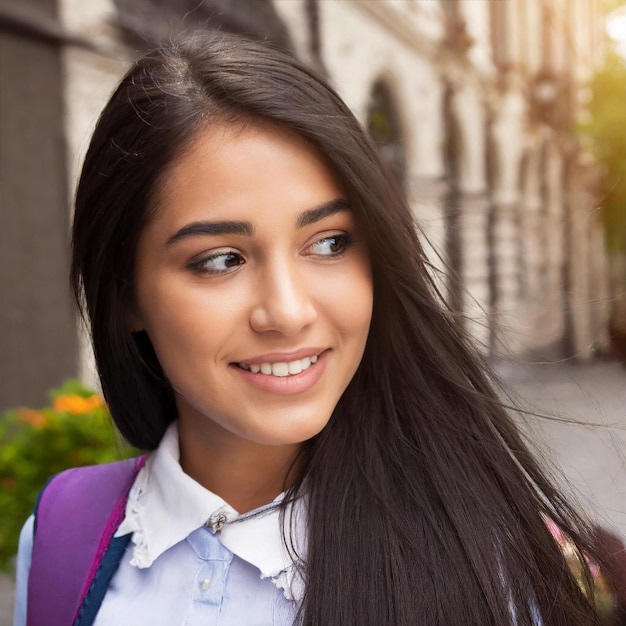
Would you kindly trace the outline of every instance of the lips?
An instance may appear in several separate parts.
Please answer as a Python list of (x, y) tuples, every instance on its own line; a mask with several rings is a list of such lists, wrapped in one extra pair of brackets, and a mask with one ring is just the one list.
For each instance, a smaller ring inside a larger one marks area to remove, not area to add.
[(289, 353), (282, 353), (268, 354), (239, 362), (231, 362), (230, 366), (241, 378), (254, 387), (263, 391), (275, 394), (295, 394), (304, 392), (315, 386), (325, 372), (331, 350), (327, 349), (316, 348), (296, 351)]
[(284, 377), (296, 375), (308, 369), (311, 365), (316, 363), (318, 359), (318, 355), (311, 355), (300, 359), (296, 359), (288, 361), (283, 361), (271, 362), (267, 361), (259, 363), (237, 363), (237, 366), (247, 371), (250, 371), (255, 374), (260, 373), (264, 375), (279, 377)]

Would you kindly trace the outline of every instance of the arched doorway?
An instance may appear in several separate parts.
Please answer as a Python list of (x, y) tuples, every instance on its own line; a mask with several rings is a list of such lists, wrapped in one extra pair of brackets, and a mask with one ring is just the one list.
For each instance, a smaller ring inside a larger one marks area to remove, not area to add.
[(384, 81), (378, 81), (374, 85), (369, 99), (367, 117), (367, 129), (379, 152), (381, 158), (402, 189), (406, 190), (406, 174), (405, 151), (403, 143), (402, 131), (396, 107), (390, 90)]

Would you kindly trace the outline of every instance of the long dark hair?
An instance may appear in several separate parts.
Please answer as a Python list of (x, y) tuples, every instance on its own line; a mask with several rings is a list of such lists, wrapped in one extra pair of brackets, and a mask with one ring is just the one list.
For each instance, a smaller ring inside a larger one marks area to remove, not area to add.
[(537, 625), (573, 626), (596, 623), (591, 600), (582, 593), (545, 525), (548, 519), (556, 523), (582, 551), (592, 551), (583, 525), (535, 463), (491, 386), (484, 367), (451, 314), (437, 296), (407, 203), (352, 113), (324, 80), (293, 58), (264, 44), (229, 35), (201, 36), (149, 54), (133, 65), (104, 109), (92, 139), (78, 187), (73, 232), (72, 284), (89, 321), (103, 391), (119, 430), (134, 446), (154, 450), (176, 413), (171, 390), (145, 333), (131, 333), (128, 313), (133, 304), (133, 265), (138, 238), (158, 203), (159, 185), (171, 164), (201, 128), (260, 118), (284, 125), (310, 141), (327, 158), (348, 196), (369, 247), (374, 279), (374, 310), (371, 330), (362, 363), (323, 431), (303, 448), (302, 465), (289, 493), (295, 497), (306, 491), (309, 512), (308, 549), (302, 564), (307, 585), (298, 621), (307, 625)]

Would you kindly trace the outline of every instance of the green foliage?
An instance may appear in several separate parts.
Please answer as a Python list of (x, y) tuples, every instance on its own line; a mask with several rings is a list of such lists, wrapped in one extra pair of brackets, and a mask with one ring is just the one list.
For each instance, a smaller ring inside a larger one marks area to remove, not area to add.
[(606, 57), (604, 65), (595, 75), (591, 83), (592, 97), (589, 104), (590, 120), (581, 126), (581, 130), (590, 140), (590, 147), (601, 168), (603, 190), (602, 217), (605, 228), (608, 248), (610, 253), (626, 253), (626, 66), (623, 59), (614, 51), (610, 50)]
[(116, 433), (108, 411), (100, 397), (77, 381), (69, 380), (60, 387), (50, 391), (50, 406), (37, 410), (26, 408), (12, 409), (0, 414), (0, 528), (0, 570), (9, 570), (16, 551), (21, 526), (32, 511), (38, 494), (50, 476), (70, 467), (110, 462), (135, 455), (136, 451), (124, 444)]

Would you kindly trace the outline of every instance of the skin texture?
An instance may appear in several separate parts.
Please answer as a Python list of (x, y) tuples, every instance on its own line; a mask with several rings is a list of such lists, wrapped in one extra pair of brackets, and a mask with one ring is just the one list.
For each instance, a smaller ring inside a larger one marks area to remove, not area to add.
[[(250, 123), (243, 128), (222, 127), (203, 132), (168, 171), (156, 214), (140, 238), (136, 260), (136, 308), (133, 315), (133, 330), (146, 330), (175, 393), (179, 417), (181, 464), (186, 472), (242, 512), (269, 501), (284, 489), (288, 471), (302, 443), (322, 431), (360, 362), (371, 322), (373, 290), (367, 250), (346, 200), (330, 169), (317, 152), (293, 132), (273, 126)], [(277, 378), (243, 371), (236, 363), (291, 361), (305, 355), (321, 355), (315, 365), (293, 378)]]

